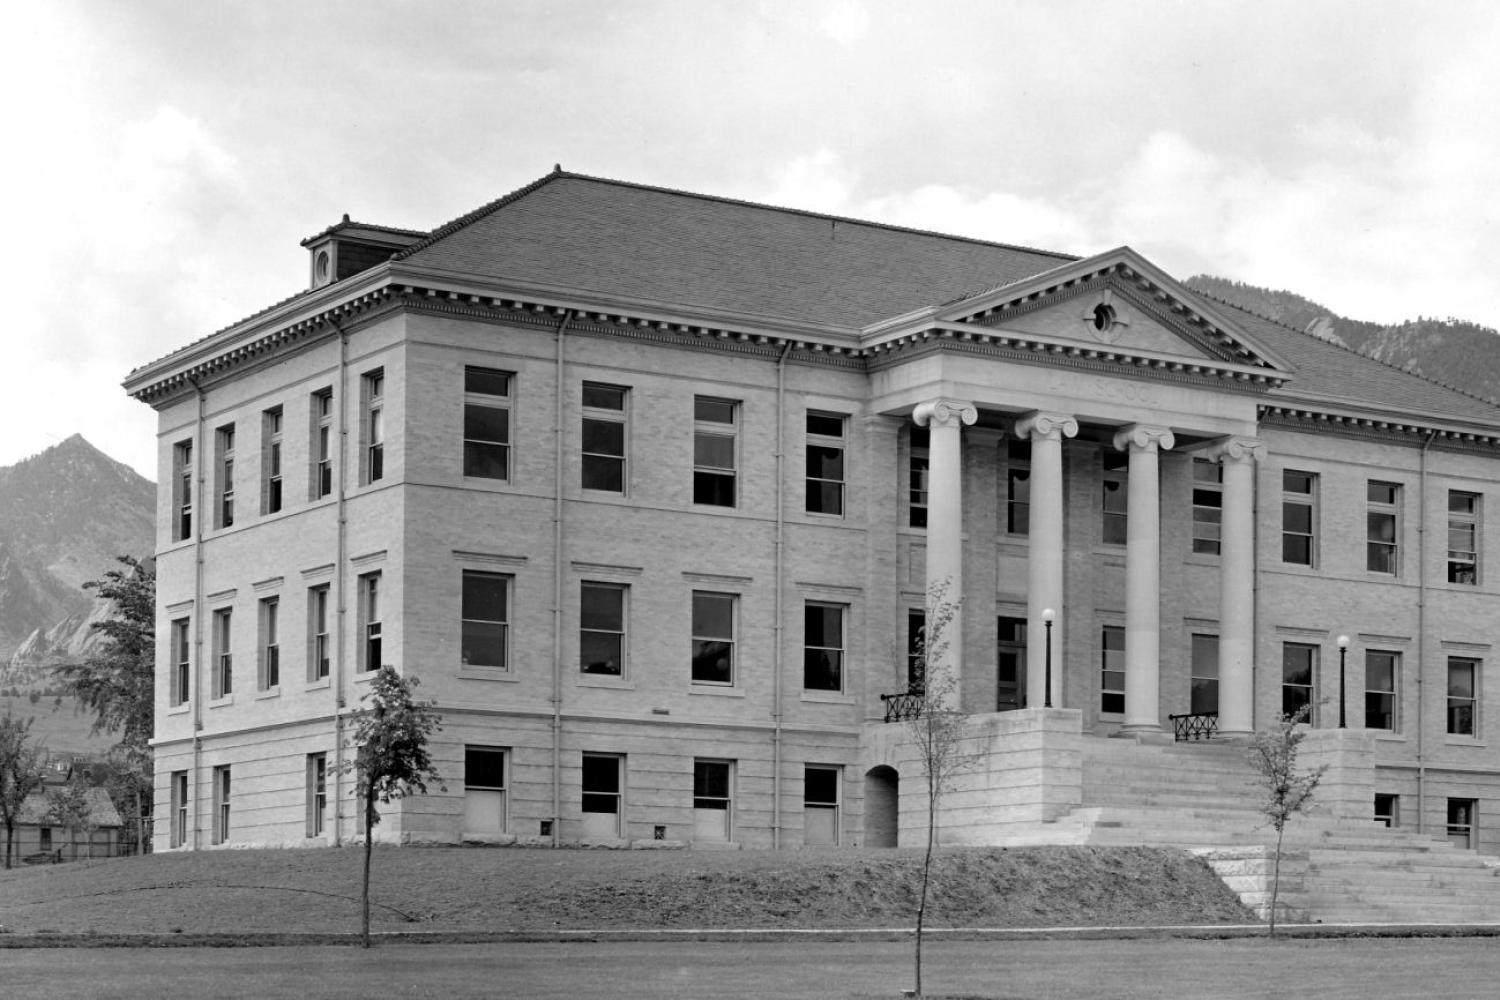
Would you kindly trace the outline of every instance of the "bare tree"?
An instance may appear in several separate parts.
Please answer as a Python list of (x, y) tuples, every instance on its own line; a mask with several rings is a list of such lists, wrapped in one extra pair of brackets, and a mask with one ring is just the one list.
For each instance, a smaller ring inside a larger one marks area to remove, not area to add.
[(43, 752), (40, 746), (31, 742), (30, 730), (33, 719), (20, 720), (7, 712), (0, 720), (0, 821), (4, 824), (6, 837), (4, 867), (8, 869), (12, 867), (14, 829), (21, 816), (27, 798), (41, 785), (43, 778)]
[(922, 996), (922, 949), (934, 851), (943, 795), (950, 789), (956, 775), (974, 765), (972, 754), (965, 752), (962, 745), (965, 717), (959, 705), (960, 692), (954, 675), (942, 667), (950, 642), (949, 634), (961, 605), (946, 599), (947, 582), (933, 584), (928, 591), (925, 625), (913, 645), (912, 674), (921, 678), (923, 698), (920, 712), (904, 721), (918, 754), (927, 792), (926, 841), (917, 914), (914, 958), (915, 996)]
[(1327, 769), (1326, 765), (1304, 772), (1299, 771), (1297, 763), (1298, 747), (1307, 735), (1301, 726), (1308, 718), (1310, 706), (1305, 705), (1292, 715), (1279, 714), (1269, 728), (1256, 733), (1248, 754), (1250, 763), (1259, 775), (1259, 786), (1265, 795), (1259, 808), (1276, 831), (1269, 922), (1270, 937), (1275, 937), (1281, 861), (1285, 826), (1293, 816), (1307, 811), (1314, 791)]
[(418, 683), (417, 678), (406, 679), (389, 666), (380, 667), (363, 699), (370, 705), (355, 715), (353, 741), (357, 749), (354, 759), (345, 765), (357, 774), (355, 794), (363, 801), (365, 846), (362, 897), (362, 943), (367, 949), (370, 945), (369, 924), (369, 891), (374, 827), (380, 820), (375, 802), (386, 803), (410, 795), (427, 793), (427, 782), (441, 783), (440, 777), (432, 763), (426, 746), (431, 733), (442, 728), (432, 702), (415, 702), (411, 694)]

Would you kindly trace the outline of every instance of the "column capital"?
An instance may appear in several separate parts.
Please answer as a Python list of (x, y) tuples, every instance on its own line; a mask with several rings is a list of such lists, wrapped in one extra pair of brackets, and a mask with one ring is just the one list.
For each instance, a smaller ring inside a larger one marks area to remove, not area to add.
[(913, 413), (913, 418), (919, 426), (956, 427), (975, 424), (977, 420), (977, 409), (971, 402), (948, 399), (937, 399), (917, 405)]
[(1213, 460), (1220, 460), (1226, 462), (1255, 461), (1264, 457), (1267, 449), (1264, 442), (1254, 437), (1230, 436), (1216, 440), (1202, 451), (1203, 457)]
[(1113, 442), (1115, 448), (1119, 450), (1142, 451), (1152, 452), (1170, 450), (1176, 441), (1173, 433), (1165, 427), (1141, 424), (1133, 424), (1121, 429), (1114, 435)]
[(1041, 439), (1052, 440), (1059, 440), (1076, 436), (1079, 428), (1078, 422), (1072, 415), (1041, 411), (1033, 411), (1016, 421), (1014, 431), (1018, 438), (1033, 440)]

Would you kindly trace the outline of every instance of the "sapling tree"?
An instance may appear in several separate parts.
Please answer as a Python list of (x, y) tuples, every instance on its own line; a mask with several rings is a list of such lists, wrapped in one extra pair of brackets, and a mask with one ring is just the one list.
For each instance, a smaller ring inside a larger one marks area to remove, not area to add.
[(369, 891), (374, 827), (381, 820), (375, 803), (385, 804), (407, 796), (426, 793), (429, 781), (441, 785), (441, 779), (430, 758), (427, 746), (430, 735), (442, 727), (433, 702), (416, 702), (412, 694), (419, 680), (404, 678), (391, 666), (381, 666), (370, 682), (370, 689), (361, 700), (369, 704), (355, 715), (352, 739), (357, 753), (344, 765), (356, 773), (355, 796), (363, 803), (364, 853), (362, 897), (362, 943), (367, 949), (370, 944), (369, 919)]
[(1308, 718), (1310, 706), (1305, 705), (1292, 715), (1279, 714), (1270, 727), (1255, 734), (1248, 756), (1259, 777), (1258, 786), (1264, 794), (1259, 808), (1276, 832), (1269, 920), (1269, 936), (1275, 937), (1282, 848), (1286, 825), (1293, 816), (1307, 812), (1313, 793), (1326, 770), (1326, 766), (1304, 771), (1299, 770), (1297, 759), (1299, 746), (1307, 734), (1301, 726)]
[(0, 819), (5, 829), (5, 847), (4, 868), (12, 868), (14, 829), (21, 816), (26, 799), (42, 784), (43, 776), (44, 753), (40, 746), (32, 742), (30, 731), (32, 718), (20, 719), (7, 712), (0, 720)]
[(915, 995), (922, 996), (922, 948), (934, 850), (943, 796), (951, 787), (956, 775), (974, 764), (973, 756), (963, 749), (965, 717), (959, 705), (960, 694), (954, 673), (944, 667), (952, 630), (960, 604), (946, 599), (947, 583), (935, 583), (928, 590), (925, 624), (912, 646), (912, 674), (922, 679), (923, 700), (920, 712), (904, 721), (916, 749), (927, 792), (926, 837), (916, 924), (914, 963)]

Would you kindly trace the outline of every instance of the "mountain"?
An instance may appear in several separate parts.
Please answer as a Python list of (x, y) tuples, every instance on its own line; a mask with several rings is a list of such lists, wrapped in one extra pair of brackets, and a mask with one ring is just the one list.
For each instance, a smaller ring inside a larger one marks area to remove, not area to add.
[(1271, 290), (1204, 274), (1187, 279), (1187, 287), (1321, 338), (1342, 344), (1366, 355), (1489, 400), (1500, 402), (1500, 334), (1495, 329), (1459, 319), (1420, 318), (1390, 325), (1347, 319), (1300, 295), (1286, 290)]
[(81, 585), (116, 567), (116, 555), (128, 554), (144, 559), (154, 552), (155, 486), (128, 467), (111, 459), (76, 434), (61, 443), (10, 467), (0, 468), (0, 687), (43, 685), (49, 664), (85, 652), (96, 640), (88, 625), (107, 611)]

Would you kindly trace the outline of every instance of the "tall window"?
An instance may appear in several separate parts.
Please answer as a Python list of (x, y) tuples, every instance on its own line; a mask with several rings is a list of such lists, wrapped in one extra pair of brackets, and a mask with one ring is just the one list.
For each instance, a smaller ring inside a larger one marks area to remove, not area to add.
[(231, 799), (231, 768), (227, 766), (217, 766), (212, 769), (213, 819), (213, 844), (226, 843), (230, 838)]
[(1449, 656), (1447, 663), (1448, 682), (1446, 710), (1447, 734), (1475, 737), (1479, 734), (1478, 719), (1478, 695), (1479, 659)]
[(262, 416), (262, 474), (263, 480), (262, 499), (263, 513), (275, 513), (281, 511), (283, 498), (282, 483), (282, 447), (283, 413), (282, 407), (277, 406), (265, 411)]
[(804, 686), (805, 690), (841, 691), (843, 686), (845, 607), (838, 605), (806, 602), (804, 616)]
[(188, 840), (189, 830), (188, 820), (189, 800), (188, 772), (184, 770), (172, 772), (170, 781), (171, 797), (170, 831), (169, 844), (174, 848), (185, 846)]
[(258, 688), (263, 691), (274, 689), (279, 686), (279, 597), (274, 596), (262, 599), (259, 603), (259, 639)]
[(736, 506), (737, 466), (737, 423), (739, 405), (736, 401), (699, 396), (694, 396), (694, 458), (693, 503), (726, 507)]
[(461, 642), (461, 660), (464, 665), (504, 668), (508, 666), (508, 634), (510, 577), (501, 574), (465, 570), (462, 577)]
[(330, 592), (328, 584), (310, 587), (308, 594), (308, 636), (309, 642), (308, 681), (314, 681), (330, 676), (329, 602)]
[(233, 424), (218, 428), (216, 435), (217, 498), (216, 511), (216, 528), (226, 528), (234, 525), (235, 507), (234, 462), (235, 440), (235, 429)]
[(506, 830), (506, 751), (500, 748), (481, 746), (464, 746), (464, 815), (463, 832), (474, 834), (497, 834)]
[(315, 500), (332, 494), (333, 476), (334, 433), (333, 422), (333, 391), (330, 386), (311, 394), (311, 444), (310, 451), (312, 458), (309, 496)]
[(327, 804), (327, 759), (325, 753), (315, 753), (307, 755), (306, 774), (306, 835), (309, 839), (324, 835)]
[(1316, 474), (1285, 469), (1282, 474), (1282, 559), (1284, 563), (1308, 566), (1315, 566), (1315, 534), (1316, 528), (1317, 478)]
[(465, 476), (501, 480), (510, 479), (511, 415), (511, 373), (466, 365), (465, 373), (463, 470)]
[(1369, 729), (1395, 731), (1398, 727), (1397, 713), (1400, 654), (1392, 651), (1367, 650), (1365, 656), (1365, 728)]
[(617, 677), (622, 676), (625, 647), (625, 616), (626, 588), (620, 585), (584, 582), (580, 586), (580, 660), (582, 673)]
[(384, 391), (385, 381), (382, 368), (362, 375), (361, 384), (361, 429), (363, 458), (361, 471), (363, 484), (373, 483), (383, 479), (385, 435), (384, 408)]
[(192, 441), (178, 442), (173, 448), (173, 539), (179, 541), (192, 538), (193, 484), (193, 468)]
[(1002, 616), (997, 619), (997, 662), (996, 711), (1008, 711), (1026, 707), (1027, 663), (1027, 622), (1025, 618)]
[(214, 610), (212, 617), (212, 637), (214, 669), (213, 673), (212, 696), (217, 699), (232, 694), (233, 660), (231, 645), (232, 631), (232, 611), (228, 607)]
[(373, 572), (359, 576), (357, 586), (360, 642), (359, 669), (366, 672), (380, 669), (383, 663), (382, 648), (383, 625), (382, 617), (381, 572)]
[(733, 764), (729, 760), (694, 760), (694, 841), (725, 842), (732, 840)]
[(1400, 810), (1399, 795), (1387, 793), (1374, 793), (1374, 820), (1387, 827), (1396, 827), (1400, 825)]
[(734, 681), (734, 653), (735, 595), (696, 591), (692, 595), (691, 627), (692, 635), (691, 678), (694, 683), (732, 685)]
[(582, 757), (581, 792), (581, 807), (585, 835), (616, 837), (620, 835), (623, 795), (621, 774), (624, 762), (622, 756), (584, 753)]
[(626, 481), (626, 388), (585, 382), (582, 389), (582, 485), (584, 489), (624, 494)]
[(1480, 513), (1480, 498), (1478, 494), (1460, 491), (1448, 491), (1448, 540), (1447, 579), (1451, 583), (1477, 586), (1479, 574), (1478, 544)]
[(915, 528), (926, 528), (928, 523), (929, 484), (930, 463), (929, 450), (930, 434), (927, 428), (913, 426), (910, 431), (908, 467), (908, 504), (909, 526)]
[(843, 516), (844, 511), (845, 467), (845, 419), (842, 415), (808, 411), (806, 418), (807, 443), (806, 466), (806, 510), (811, 513)]
[(1031, 461), (1032, 443), (1028, 440), (1008, 440), (1006, 444), (1006, 481), (1007, 485), (1006, 508), (1006, 530), (1008, 534), (1022, 536), (1029, 535), (1029, 513), (1031, 493)]
[(1105, 451), (1102, 455), (1102, 513), (1101, 540), (1103, 544), (1122, 545), (1127, 544), (1128, 520), (1128, 454), (1115, 451)]
[(1368, 508), (1367, 515), (1367, 569), (1371, 572), (1395, 575), (1399, 572), (1398, 551), (1398, 519), (1401, 488), (1398, 484), (1371, 480), (1367, 485)]
[(1107, 625), (1102, 627), (1101, 642), (1101, 713), (1123, 713), (1125, 709), (1125, 629), (1120, 626)]
[(1478, 800), (1467, 798), (1447, 798), (1447, 836), (1449, 841), (1459, 848), (1470, 849), (1476, 845), (1477, 812)]
[(804, 845), (809, 846), (837, 846), (840, 841), (839, 793), (841, 782), (841, 768), (834, 766), (806, 765), (804, 771)]
[(190, 618), (172, 620), (170, 631), (171, 635), (172, 667), (170, 698), (171, 704), (178, 705), (186, 703), (189, 697), (191, 676), (191, 651)]
[(925, 644), (925, 611), (918, 609), (909, 609), (907, 617), (907, 652), (908, 674), (907, 689), (908, 693), (919, 694), (924, 690)]
[(1191, 638), (1191, 698), (1190, 711), (1195, 714), (1206, 713), (1217, 713), (1219, 709), (1219, 684), (1220, 676), (1219, 653), (1219, 636), (1194, 633)]
[(1194, 553), (1217, 555), (1221, 552), (1221, 531), (1223, 496), (1222, 476), (1223, 470), (1221, 463), (1201, 458), (1194, 458), (1192, 463), (1193, 475), (1192, 501), (1193, 507), (1193, 538), (1192, 549)]
[(1313, 724), (1316, 701), (1316, 679), (1319, 648), (1314, 645), (1288, 642), (1283, 644), (1283, 675), (1282, 712), (1288, 716), (1293, 716), (1305, 708), (1308, 712), (1307, 721)]

